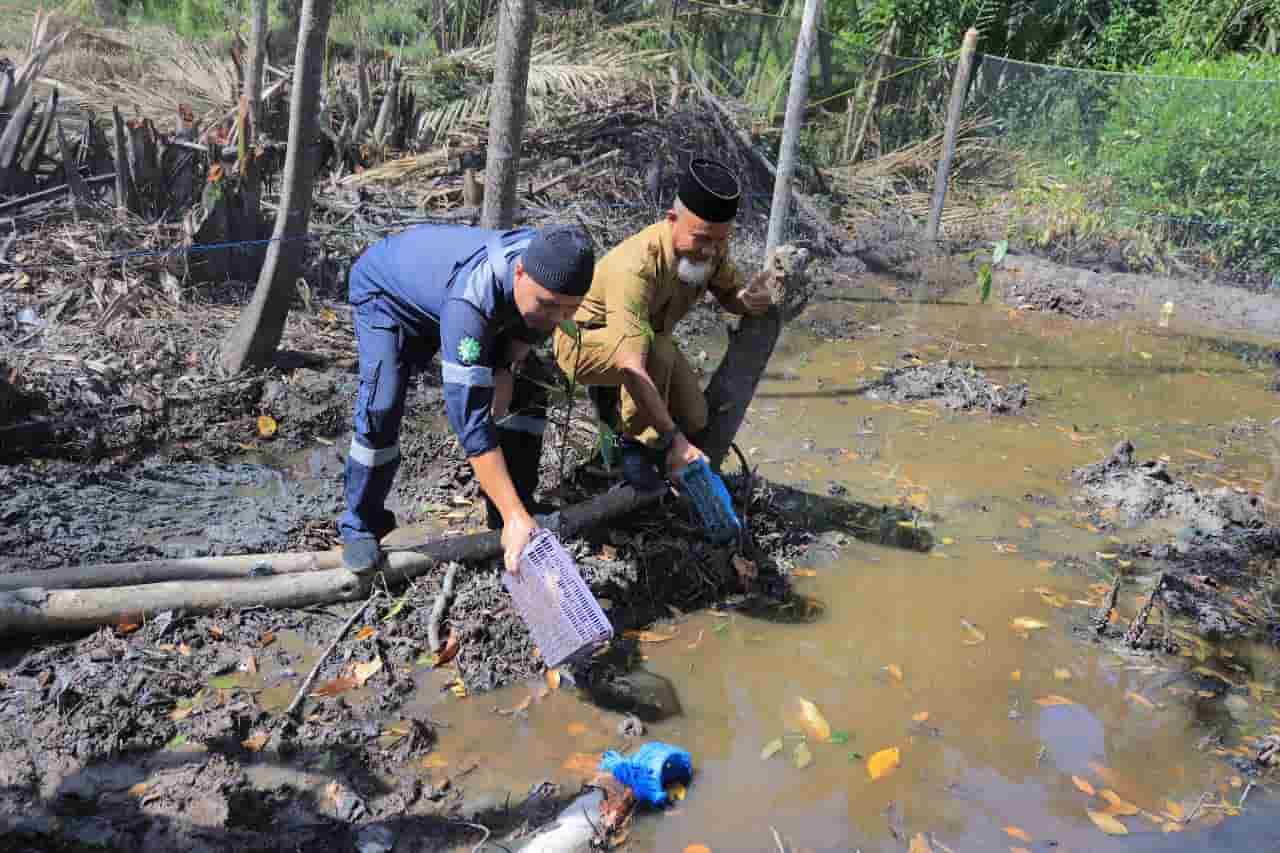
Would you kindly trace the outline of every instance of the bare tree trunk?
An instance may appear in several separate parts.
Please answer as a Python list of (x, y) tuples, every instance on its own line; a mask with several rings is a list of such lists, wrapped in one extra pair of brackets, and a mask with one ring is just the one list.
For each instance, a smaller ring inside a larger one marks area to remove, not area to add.
[(780, 151), (767, 236), (766, 253), (770, 252), (781, 243), (791, 201), (791, 180), (795, 169), (800, 131), (803, 124), (808, 91), (810, 60), (821, 10), (821, 0), (806, 0), (800, 33), (798, 37), (785, 116), (782, 145)]
[(518, 171), (526, 109), (526, 94), (531, 47), (534, 25), (534, 0), (501, 0), (495, 74), (491, 92), (485, 190), (481, 226), (488, 228), (509, 228), (512, 224), (516, 202)]
[(305, 253), (304, 239), (308, 228), (313, 186), (319, 154), (319, 111), (325, 42), (335, 0), (304, 0), (297, 45), (283, 190), (273, 236), (251, 303), (243, 311), (236, 326), (222, 346), (221, 364), (230, 374), (269, 363), (280, 341), (293, 292), (293, 285)]
[(249, 66), (245, 84), (245, 92), (249, 100), (253, 137), (260, 136), (262, 120), (262, 101), (261, 97), (266, 63), (266, 41), (268, 29), (268, 0), (253, 0), (253, 11), (251, 25)]

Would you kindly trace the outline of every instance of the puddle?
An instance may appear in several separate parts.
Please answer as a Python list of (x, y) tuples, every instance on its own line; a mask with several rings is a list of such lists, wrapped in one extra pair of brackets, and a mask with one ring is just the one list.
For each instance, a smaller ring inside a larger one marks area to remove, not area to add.
[[(633, 827), (630, 850), (680, 850), (696, 842), (714, 850), (773, 849), (773, 829), (797, 850), (900, 850), (919, 832), (953, 849), (1201, 849), (1203, 820), (1174, 837), (1169, 815), (1188, 814), (1205, 791), (1237, 800), (1241, 774), (1205, 744), (1218, 735), (1230, 749), (1241, 733), (1264, 733), (1280, 721), (1267, 712), (1280, 663), (1273, 650), (1253, 644), (1197, 654), (1246, 666), (1262, 693), (1228, 703), (1185, 671), (1205, 661), (1112, 653), (1082, 633), (1116, 565), (1110, 550), (1138, 533), (1101, 534), (1071, 504), (1069, 470), (1099, 460), (1124, 436), (1149, 458), (1167, 454), (1174, 469), (1197, 463), (1203, 476), (1262, 485), (1272, 474), (1266, 430), (1239, 432), (1244, 417), (1266, 425), (1280, 410), (1264, 369), (1204, 332), (1178, 333), (1135, 325), (1092, 325), (953, 302), (910, 309), (899, 335), (833, 345), (789, 339), (758, 395), (740, 442), (767, 479), (853, 502), (894, 507), (927, 532), (931, 551), (884, 547), (857, 539), (838, 555), (804, 561), (797, 590), (814, 602), (800, 620), (703, 613), (678, 620), (678, 634), (667, 642), (644, 644), (645, 666), (675, 687), (684, 714), (651, 725), (648, 736), (689, 748), (697, 773), (686, 801)], [(438, 749), (451, 763), (474, 761), (515, 793), (546, 777), (576, 785), (573, 756), (618, 746), (617, 718), (558, 690), (514, 717), (494, 712), (522, 705), (530, 686), (433, 705), (432, 716), (452, 723)], [(1025, 412), (1007, 417), (952, 411), (922, 403), (895, 405), (864, 399), (854, 390), (897, 365), (904, 350), (928, 361), (971, 361), (997, 383), (1027, 382), (1034, 397)], [(796, 736), (784, 725), (786, 705), (799, 696), (814, 702), (837, 734), (833, 742), (806, 744), (813, 762), (796, 769)], [(1108, 790), (1146, 814), (1120, 817), (1131, 833), (1123, 839), (1104, 836), (1085, 813), (1108, 805), (1080, 789)], [(1244, 818), (1203, 811), (1210, 821), (1243, 821), (1228, 837), (1259, 840), (1277, 810), (1257, 791)], [(899, 749), (900, 767), (873, 781), (867, 759), (890, 747)], [(1089, 573), (1054, 572), (1054, 559), (1084, 555)], [(765, 761), (761, 749), (778, 737), (784, 748)], [(1132, 618), (1136, 602), (1124, 596), (1120, 616)]]

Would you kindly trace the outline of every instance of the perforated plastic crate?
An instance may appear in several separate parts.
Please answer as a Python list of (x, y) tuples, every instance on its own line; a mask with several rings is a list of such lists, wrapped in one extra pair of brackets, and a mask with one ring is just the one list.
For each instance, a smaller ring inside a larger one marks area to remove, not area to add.
[(586, 656), (613, 637), (613, 628), (577, 568), (572, 558), (550, 530), (540, 529), (531, 538), (521, 557), (518, 576), (503, 572), (503, 582), (531, 633), (547, 666), (552, 667)]
[(738, 536), (741, 530), (741, 524), (733, 508), (732, 500), (722, 479), (712, 470), (703, 458), (675, 473), (682, 489), (691, 499), (709, 536), (716, 541), (723, 542)]

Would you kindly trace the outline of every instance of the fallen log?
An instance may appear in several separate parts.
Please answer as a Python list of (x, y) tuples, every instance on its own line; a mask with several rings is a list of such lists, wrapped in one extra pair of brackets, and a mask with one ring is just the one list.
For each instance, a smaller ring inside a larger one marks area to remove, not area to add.
[[(207, 561), (162, 561), (122, 565), (135, 578), (166, 578), (162, 581), (103, 587), (101, 583), (121, 582), (120, 566), (84, 567), (77, 571), (98, 576), (97, 587), (51, 588), (51, 580), (65, 581), (71, 569), (4, 577), (7, 589), (0, 593), (0, 637), (77, 632), (108, 625), (135, 623), (169, 609), (191, 614), (207, 613), (221, 608), (240, 609), (252, 606), (294, 608), (356, 600), (366, 595), (374, 577), (360, 576), (342, 568), (337, 552), (291, 555), (252, 555), (218, 558), (212, 569)], [(499, 532), (434, 540), (409, 549), (389, 551), (382, 575), (390, 583), (401, 583), (429, 573), (434, 567), (450, 562), (473, 562), (493, 558), (502, 552)], [(566, 537), (610, 519), (656, 502), (664, 492), (640, 493), (624, 486), (542, 519), (542, 523)], [(10, 585), (20, 578), (26, 582), (38, 577), (39, 583), (15, 590)], [(184, 577), (171, 573), (176, 564), (184, 565)], [(276, 565), (295, 569), (291, 573), (277, 572)], [(262, 565), (271, 558), (269, 573), (264, 576)]]

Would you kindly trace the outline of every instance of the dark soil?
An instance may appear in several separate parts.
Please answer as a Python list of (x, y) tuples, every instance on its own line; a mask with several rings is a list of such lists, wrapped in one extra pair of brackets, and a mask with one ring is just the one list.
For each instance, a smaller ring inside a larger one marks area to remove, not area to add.
[(1028, 403), (1029, 393), (1025, 383), (1003, 386), (992, 382), (971, 364), (967, 366), (946, 361), (929, 364), (916, 364), (891, 370), (862, 391), (866, 396), (878, 400), (902, 403), (922, 401), (935, 401), (947, 408), (956, 410), (981, 409), (991, 414), (1010, 414), (1022, 411)]
[(1135, 304), (1121, 295), (1106, 293), (1088, 292), (1079, 287), (1041, 280), (1015, 282), (1005, 292), (1004, 300), (1012, 306), (1021, 310), (1033, 310), (1062, 314), (1076, 319), (1095, 320), (1109, 318), (1121, 311), (1133, 310)]
[[(1122, 552), (1142, 564), (1141, 573), (1164, 573), (1160, 600), (1174, 611), (1195, 621), (1198, 632), (1212, 640), (1244, 636), (1280, 641), (1280, 598), (1277, 594), (1276, 560), (1280, 555), (1280, 528), (1273, 526), (1260, 497), (1225, 487), (1206, 492), (1174, 477), (1162, 461), (1137, 462), (1133, 445), (1125, 440), (1102, 462), (1076, 470), (1071, 477), (1077, 489), (1076, 500), (1090, 510), (1112, 509), (1120, 527), (1137, 527), (1157, 520), (1175, 525), (1173, 535), (1148, 539)], [(1109, 523), (1102, 517), (1093, 518), (1101, 527)]]

